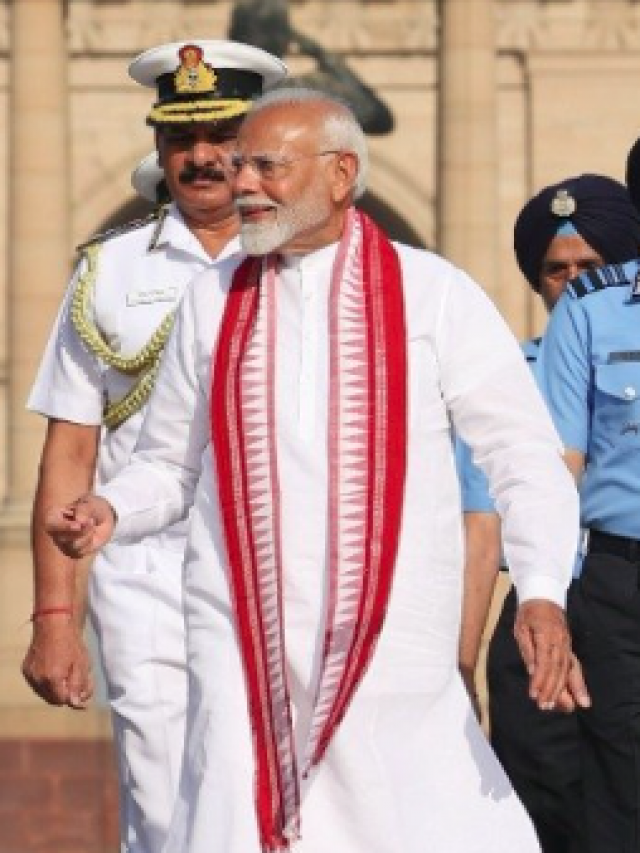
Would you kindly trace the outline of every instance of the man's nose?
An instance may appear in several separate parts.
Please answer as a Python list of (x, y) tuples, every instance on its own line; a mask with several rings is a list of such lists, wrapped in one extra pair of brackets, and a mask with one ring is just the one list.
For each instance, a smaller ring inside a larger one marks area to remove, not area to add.
[(196, 140), (191, 147), (191, 157), (195, 165), (201, 167), (208, 165), (217, 165), (221, 161), (220, 152), (216, 146), (205, 140)]
[(578, 277), (581, 271), (581, 270), (577, 263), (568, 263), (565, 274), (565, 284), (572, 280)]
[(239, 160), (234, 163), (232, 183), (233, 193), (236, 196), (246, 195), (260, 192), (261, 188), (259, 178), (254, 168), (252, 168), (249, 161)]

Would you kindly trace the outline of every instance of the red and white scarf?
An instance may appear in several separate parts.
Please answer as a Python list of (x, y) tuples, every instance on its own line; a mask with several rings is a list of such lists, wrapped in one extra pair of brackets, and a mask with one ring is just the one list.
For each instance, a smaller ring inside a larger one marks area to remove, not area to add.
[(256, 806), (261, 843), (265, 851), (287, 850), (300, 831), (299, 758), (303, 777), (321, 760), (365, 671), (381, 629), (389, 597), (399, 537), (406, 465), (407, 393), (406, 337), (401, 272), (397, 253), (382, 231), (363, 214), (350, 210), (333, 268), (329, 312), (329, 597), (325, 628), (323, 656), (305, 755), (296, 757), (286, 671), (282, 585), (283, 576), (278, 461), (276, 451), (276, 376), (277, 258), (247, 259), (236, 271), (226, 304), (214, 358), (211, 400), (212, 443), (238, 638), (244, 666), (256, 762)]

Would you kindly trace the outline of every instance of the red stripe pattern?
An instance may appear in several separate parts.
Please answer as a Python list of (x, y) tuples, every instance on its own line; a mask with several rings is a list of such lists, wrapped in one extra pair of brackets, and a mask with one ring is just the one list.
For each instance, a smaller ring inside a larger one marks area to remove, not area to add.
[[(333, 271), (330, 293), (329, 472), (329, 600), (322, 661), (309, 737), (303, 757), (303, 775), (321, 760), (365, 671), (381, 629), (391, 587), (400, 529), (406, 460), (406, 338), (400, 266), (395, 250), (380, 230), (363, 215), (350, 210)], [(274, 259), (268, 258), (262, 270), (258, 261), (246, 260), (236, 271), (224, 313), (214, 360), (211, 399), (212, 440), (238, 637), (244, 666), (256, 758), (256, 804), (261, 841), (264, 851), (287, 850), (300, 831), (300, 797), (285, 662), (279, 491), (275, 428), (276, 271)]]

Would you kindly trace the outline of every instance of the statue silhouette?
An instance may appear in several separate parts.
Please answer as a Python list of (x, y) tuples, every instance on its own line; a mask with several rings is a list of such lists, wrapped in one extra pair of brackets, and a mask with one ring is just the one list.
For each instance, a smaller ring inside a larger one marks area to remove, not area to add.
[(290, 24), (287, 0), (238, 0), (233, 9), (229, 32), (230, 39), (260, 47), (282, 58), (289, 54), (297, 54), (310, 57), (316, 61), (316, 70), (309, 74), (301, 75), (287, 82), (320, 89), (338, 97), (350, 105), (367, 135), (382, 135), (390, 132), (395, 125), (392, 112), (373, 90), (362, 81), (341, 59), (324, 48), (316, 41), (295, 30)]

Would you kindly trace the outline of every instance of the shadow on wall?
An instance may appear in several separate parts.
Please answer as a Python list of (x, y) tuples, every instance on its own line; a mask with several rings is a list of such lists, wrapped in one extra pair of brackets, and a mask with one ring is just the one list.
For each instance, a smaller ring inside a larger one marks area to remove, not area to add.
[(381, 135), (389, 133), (394, 128), (394, 118), (391, 110), (378, 95), (357, 76), (341, 58), (327, 50), (313, 39), (297, 31), (292, 27), (289, 17), (287, 0), (238, 0), (233, 9), (228, 36), (232, 39), (259, 47), (281, 58), (294, 55), (309, 57), (315, 61), (316, 67), (313, 72), (286, 80), (283, 85), (296, 84), (322, 90), (340, 98), (349, 104), (368, 135)]

